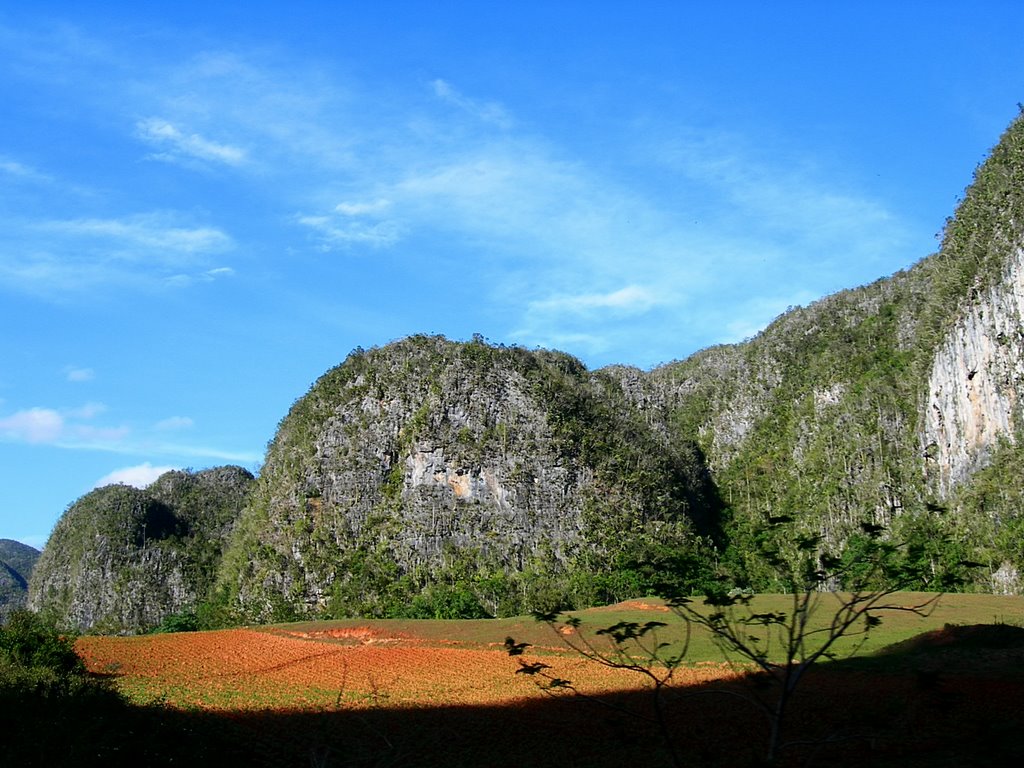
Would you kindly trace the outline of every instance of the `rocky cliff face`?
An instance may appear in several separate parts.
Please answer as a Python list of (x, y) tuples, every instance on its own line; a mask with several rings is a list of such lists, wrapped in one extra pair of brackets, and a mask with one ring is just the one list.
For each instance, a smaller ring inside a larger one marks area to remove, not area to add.
[(40, 553), (32, 547), (10, 539), (0, 539), (0, 624), (10, 612), (24, 606), (27, 598), (28, 581)]
[(192, 609), (208, 595), (225, 539), (246, 498), (253, 476), (239, 467), (223, 467), (197, 473), (169, 472), (145, 490), (119, 485), (109, 486), (92, 491), (72, 505), (58, 522), (34, 570), (29, 585), (28, 607), (47, 613), (62, 626), (74, 629), (123, 633), (141, 631), (158, 625), (166, 616)]
[(432, 584), (446, 582), (469, 590), (488, 613), (501, 612), (497, 603), (516, 603), (513, 586), (482, 590), (481, 582), (505, 582), (516, 573), (563, 574), (591, 558), (609, 557), (647, 530), (669, 525), (678, 539), (712, 524), (705, 478), (693, 458), (669, 447), (662, 434), (625, 404), (615, 379), (593, 375), (567, 354), (451, 342), (439, 337), (414, 337), (377, 350), (358, 352), (319, 380), (286, 416), (270, 449), (258, 485), (227, 556), (222, 581), (239, 612), (256, 620), (280, 614), (283, 606), (298, 615), (388, 612), (387, 600), (411, 599)]
[(1000, 439), (1014, 441), (1021, 424), (1020, 396), (1024, 380), (1024, 251), (1018, 248), (1011, 253), (1003, 279), (982, 292), (957, 321), (940, 345), (934, 356), (927, 384), (927, 405), (922, 433), (922, 452), (931, 462), (935, 480), (942, 495), (949, 496), (954, 487), (967, 481), (979, 468), (988, 464), (991, 454)]

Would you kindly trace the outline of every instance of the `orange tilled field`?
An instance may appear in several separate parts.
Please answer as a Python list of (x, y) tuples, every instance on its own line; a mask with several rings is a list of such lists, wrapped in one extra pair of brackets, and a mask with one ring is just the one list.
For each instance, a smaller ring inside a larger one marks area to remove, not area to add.
[[(750, 697), (764, 692), (756, 677), (738, 681), (732, 669), (712, 662), (680, 670), (672, 695), (664, 700), (664, 727), (652, 723), (653, 700), (637, 674), (605, 668), (570, 654), (532, 654), (527, 661), (544, 661), (584, 692), (607, 696), (554, 699), (541, 692), (498, 642), (489, 647), (414, 636), (397, 631), (367, 626), (303, 631), (299, 628), (244, 629), (135, 637), (83, 637), (76, 646), (92, 672), (107, 676), (136, 705), (141, 720), (101, 734), (135, 734), (133, 764), (181, 764), (222, 764), (225, 754), (254, 766), (363, 765), (520, 767), (582, 765), (598, 768), (628, 764), (667, 765), (666, 734), (682, 764), (712, 768), (753, 764), (764, 757), (769, 725)], [(801, 685), (784, 723), (786, 747), (777, 765), (885, 766), (914, 767), (1023, 764), (1020, 653), (1011, 649), (963, 649), (958, 657), (906, 656), (880, 667), (823, 668)], [(129, 748), (114, 742), (103, 755), (129, 756)]]
[[(91, 672), (114, 676), (121, 691), (137, 702), (162, 701), (175, 707), (235, 710), (282, 709), (321, 709), (340, 706), (495, 705), (544, 696), (531, 679), (516, 672), (520, 665), (499, 647), (489, 650), (431, 646), (408, 636), (390, 637), (367, 627), (313, 634), (241, 629), (134, 637), (83, 637), (76, 646)], [(591, 692), (635, 689), (642, 683), (636, 674), (612, 670), (571, 657), (559, 657), (555, 663), (559, 674), (571, 679), (580, 689)], [(679, 684), (692, 684), (732, 675), (727, 666), (707, 664), (679, 671)]]

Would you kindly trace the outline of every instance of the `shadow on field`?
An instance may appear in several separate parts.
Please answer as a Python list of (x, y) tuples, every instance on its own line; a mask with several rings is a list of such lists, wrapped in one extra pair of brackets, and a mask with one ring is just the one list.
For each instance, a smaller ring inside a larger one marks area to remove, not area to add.
[[(3, 765), (16, 766), (342, 766), (461, 766), (589, 768), (670, 765), (657, 729), (587, 699), (544, 697), (510, 706), (340, 709), (320, 712), (262, 712), (222, 713), (128, 706), (112, 690), (98, 687), (83, 696), (54, 699), (27, 696), (1, 701)], [(819, 669), (807, 679), (794, 704), (787, 739), (830, 742), (792, 747), (778, 764), (789, 766), (995, 766), (1024, 764), (1024, 651), (1020, 646), (950, 639), (941, 634), (866, 662), (838, 662)], [(721, 768), (757, 765), (768, 735), (765, 721), (748, 703), (722, 692), (720, 684), (683, 688), (670, 704), (671, 732), (685, 765)], [(648, 714), (650, 697), (636, 692), (607, 698), (610, 704)]]

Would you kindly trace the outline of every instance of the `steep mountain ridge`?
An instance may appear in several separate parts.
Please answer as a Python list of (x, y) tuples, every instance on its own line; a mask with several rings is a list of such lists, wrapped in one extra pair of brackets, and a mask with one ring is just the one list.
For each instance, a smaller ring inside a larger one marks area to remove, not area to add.
[(357, 350), (341, 365), (324, 375), (283, 419), (252, 497), (226, 556), (221, 581), (232, 607), (247, 619), (331, 614), (395, 612), (417, 598), (426, 615), (445, 613), (447, 600), (479, 605), (481, 615), (521, 611), (565, 595), (570, 572), (587, 579), (607, 571), (606, 562), (657, 531), (679, 544), (715, 528), (709, 485), (696, 458), (672, 447), (623, 402), (620, 390), (567, 354), (418, 336), (367, 352)]

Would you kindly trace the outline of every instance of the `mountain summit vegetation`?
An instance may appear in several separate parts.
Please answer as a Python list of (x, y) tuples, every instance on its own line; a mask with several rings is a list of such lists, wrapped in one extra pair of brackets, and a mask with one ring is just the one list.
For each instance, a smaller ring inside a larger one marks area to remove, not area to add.
[(711, 348), (648, 372), (618, 365), (592, 372), (564, 353), (415, 336), (372, 350), (359, 349), (319, 379), (282, 420), (255, 482), (236, 468), (167, 476), (146, 492), (120, 487), (95, 490), (71, 506), (57, 525), (32, 577), (30, 604), (77, 628), (135, 631), (157, 625), (170, 614), (196, 610), (221, 621), (260, 621), (339, 616), (474, 617), (578, 607), (663, 589), (698, 591), (715, 578), (760, 591), (780, 587), (779, 570), (764, 553), (763, 530), (775, 520), (793, 521), (795, 553), (814, 542), (853, 565), (880, 530), (899, 545), (922, 590), (939, 590), (966, 583), (972, 589), (1019, 594), (1024, 563), (1024, 464), (1021, 403), (1024, 362), (1024, 118), (1017, 118), (981, 167), (944, 231), (940, 250), (899, 274), (787, 311), (749, 342)]
[(325, 374), (282, 421), (252, 496), (225, 555), (219, 583), (230, 606), (250, 621), (324, 615), (410, 615), (436, 617), (506, 615), (541, 606), (623, 598), (645, 587), (641, 565), (656, 560), (664, 549), (689, 561), (678, 577), (696, 582), (709, 559), (719, 511), (713, 488), (693, 444), (671, 444), (632, 407), (613, 378), (588, 372), (578, 360), (561, 353), (489, 346), (480, 339), (465, 344), (418, 335), (373, 351), (357, 350), (341, 365)]

